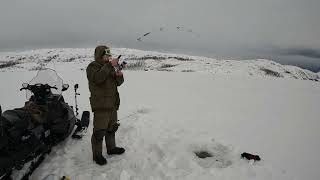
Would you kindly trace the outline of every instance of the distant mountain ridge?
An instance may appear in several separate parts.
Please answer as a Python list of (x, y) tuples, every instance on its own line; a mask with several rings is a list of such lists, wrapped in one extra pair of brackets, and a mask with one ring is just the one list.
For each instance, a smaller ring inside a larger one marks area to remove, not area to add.
[[(247, 76), (284, 78), (306, 80), (319, 81), (320, 77), (320, 72), (316, 73), (299, 67), (288, 65), (283, 65), (270, 60), (263, 59), (251, 60), (219, 60), (205, 57), (176, 54), (163, 53), (122, 48), (112, 48), (115, 57), (121, 54), (121, 61), (124, 60), (128, 63), (127, 68), (129, 70), (160, 71), (189, 72), (205, 72), (217, 75)], [(94, 50), (91, 48), (65, 48), (61, 49), (42, 49), (19, 52), (8, 52), (0, 53), (0, 71), (6, 71), (16, 69), (36, 70), (47, 67), (51, 64), (60, 63), (75, 63), (80, 68), (84, 69), (88, 63), (93, 60), (93, 54)]]

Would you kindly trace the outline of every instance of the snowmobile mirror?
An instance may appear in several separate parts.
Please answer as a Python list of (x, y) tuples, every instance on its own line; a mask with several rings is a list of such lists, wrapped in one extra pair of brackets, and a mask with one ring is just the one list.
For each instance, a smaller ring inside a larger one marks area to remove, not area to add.
[(27, 83), (23, 83), (22, 86), (23, 88), (27, 88), (29, 84)]
[(62, 89), (62, 91), (66, 91), (69, 87), (69, 85), (67, 84), (63, 84)]

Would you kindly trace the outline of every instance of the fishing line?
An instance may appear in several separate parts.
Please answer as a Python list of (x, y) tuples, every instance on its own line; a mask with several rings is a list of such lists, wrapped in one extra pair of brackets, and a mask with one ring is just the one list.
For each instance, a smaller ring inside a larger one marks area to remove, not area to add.
[[(158, 28), (153, 29), (150, 31), (144, 33), (135, 40), (141, 42), (142, 42), (146, 39), (145, 38), (149, 37), (155, 33), (156, 32), (161, 32), (163, 33), (167, 31), (165, 30), (174, 30), (178, 32), (182, 32), (194, 34), (197, 37), (199, 37), (199, 34), (195, 33), (192, 29), (182, 26), (177, 26), (173, 28), (171, 26), (170, 28), (164, 27), (163, 26)], [(125, 53), (128, 49), (129, 48), (125, 48), (122, 52), (120, 52), (117, 58), (117, 59), (121, 60), (120, 59)], [(127, 63), (124, 60), (123, 62), (124, 63), (120, 64), (124, 66), (120, 68), (122, 69)], [(120, 66), (119, 64), (118, 66)]]
[(162, 33), (166, 32), (166, 30), (170, 31), (171, 30), (175, 30), (177, 32), (182, 32), (194, 34), (197, 37), (199, 37), (199, 34), (195, 33), (191, 28), (189, 28), (182, 26), (177, 26), (173, 28), (171, 27), (160, 27), (155, 30), (152, 30), (147, 32), (143, 34), (139, 37), (136, 40), (141, 42), (142, 40), (143, 42), (146, 37), (150, 37), (153, 34), (157, 32), (164, 32)]

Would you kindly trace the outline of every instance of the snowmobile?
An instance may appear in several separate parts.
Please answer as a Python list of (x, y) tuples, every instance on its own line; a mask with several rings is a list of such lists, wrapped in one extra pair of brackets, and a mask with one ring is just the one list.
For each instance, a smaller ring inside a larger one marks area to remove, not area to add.
[[(24, 170), (21, 180), (27, 180), (32, 173), (40, 164), (44, 160), (46, 155), (51, 152), (51, 148), (67, 138), (72, 134), (72, 138), (76, 139), (80, 139), (85, 132), (89, 124), (90, 115), (89, 111), (83, 111), (81, 119), (77, 118), (78, 112), (78, 108), (76, 103), (76, 115), (72, 107), (66, 103), (61, 91), (65, 91), (69, 88), (69, 84), (63, 84), (63, 80), (57, 75), (56, 71), (49, 69), (45, 69), (39, 71), (35, 77), (28, 83), (23, 83), (20, 91), (26, 90), (27, 98), (24, 107), (2, 112), (0, 107), (0, 180), (12, 179), (12, 173), (17, 171)], [(77, 95), (81, 95), (77, 92), (78, 84), (75, 84), (75, 103)], [(28, 163), (29, 167), (25, 167)]]

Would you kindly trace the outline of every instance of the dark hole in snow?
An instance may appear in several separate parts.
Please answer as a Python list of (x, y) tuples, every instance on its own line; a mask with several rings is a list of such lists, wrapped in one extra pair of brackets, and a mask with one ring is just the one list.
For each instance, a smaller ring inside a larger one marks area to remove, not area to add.
[(209, 157), (213, 157), (212, 154), (208, 153), (210, 152), (204, 151), (198, 151), (200, 152), (195, 152), (195, 153), (198, 158), (202, 158), (203, 159)]

